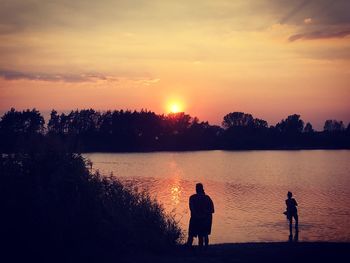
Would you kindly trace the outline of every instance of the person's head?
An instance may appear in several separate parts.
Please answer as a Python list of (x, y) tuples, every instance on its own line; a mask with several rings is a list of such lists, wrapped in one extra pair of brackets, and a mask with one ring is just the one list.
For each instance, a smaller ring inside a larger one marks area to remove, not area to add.
[(293, 195), (292, 192), (288, 191), (287, 196), (288, 198), (292, 198)]
[(204, 184), (198, 183), (196, 185), (196, 193), (199, 194), (204, 194), (204, 190), (203, 185)]

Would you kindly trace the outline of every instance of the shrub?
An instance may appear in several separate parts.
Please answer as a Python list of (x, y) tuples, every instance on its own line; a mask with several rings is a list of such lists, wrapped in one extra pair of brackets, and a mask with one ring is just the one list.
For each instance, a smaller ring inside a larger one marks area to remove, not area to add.
[(104, 177), (97, 173), (92, 173), (87, 169), (86, 162), (79, 154), (46, 151), (41, 153), (27, 154), (1, 155), (0, 160), (0, 198), (2, 213), (0, 224), (1, 237), (6, 244), (6, 251), (13, 256), (35, 257), (39, 260), (49, 257), (63, 260), (72, 259), (91, 259), (95, 258), (99, 260), (113, 258), (132, 252), (158, 252), (173, 247), (181, 240), (181, 231), (174, 219), (166, 214), (161, 206), (146, 193), (141, 193), (126, 187), (113, 177)]

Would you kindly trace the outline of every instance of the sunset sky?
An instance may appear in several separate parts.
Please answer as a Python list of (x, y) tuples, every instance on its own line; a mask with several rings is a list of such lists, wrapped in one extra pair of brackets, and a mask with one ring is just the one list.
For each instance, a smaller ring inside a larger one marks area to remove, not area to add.
[(319, 130), (326, 119), (340, 119), (347, 124), (350, 120), (350, 0), (173, 0), (100, 0), (0, 0), (0, 113), (13, 107), (17, 109), (36, 108), (42, 111), (92, 108), (101, 110), (112, 109), (147, 109), (160, 113), (167, 113), (171, 103), (178, 103), (184, 112), (219, 125), (225, 113), (235, 111), (243, 111), (274, 124), (290, 114), (299, 113), (305, 121), (311, 121)]

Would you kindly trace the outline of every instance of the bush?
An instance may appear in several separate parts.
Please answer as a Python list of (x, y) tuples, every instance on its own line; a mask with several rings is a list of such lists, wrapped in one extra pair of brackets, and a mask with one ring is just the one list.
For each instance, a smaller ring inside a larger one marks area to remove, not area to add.
[(104, 177), (96, 173), (92, 173), (87, 169), (86, 162), (79, 154), (73, 154), (46, 151), (41, 153), (29, 154), (1, 155), (0, 160), (0, 198), (2, 213), (0, 220), (1, 237), (8, 253), (13, 256), (21, 256), (52, 261), (52, 259), (68, 260), (83, 259), (112, 259), (131, 252), (158, 252), (173, 247), (181, 240), (181, 231), (174, 219), (165, 214), (162, 207), (145, 193), (141, 193), (126, 187), (113, 177)]

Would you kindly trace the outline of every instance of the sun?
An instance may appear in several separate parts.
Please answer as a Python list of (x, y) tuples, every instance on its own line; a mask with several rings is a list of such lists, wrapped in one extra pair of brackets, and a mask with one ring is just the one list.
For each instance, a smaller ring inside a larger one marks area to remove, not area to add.
[(182, 97), (176, 96), (171, 96), (164, 101), (164, 108), (166, 113), (169, 114), (175, 114), (182, 113), (185, 111), (186, 105), (185, 101)]
[(168, 112), (171, 113), (176, 113), (183, 112), (183, 107), (182, 103), (181, 103), (178, 101), (173, 101), (169, 103), (168, 104)]
[(179, 103), (171, 103), (169, 106), (170, 113), (176, 113), (181, 112), (181, 107)]

